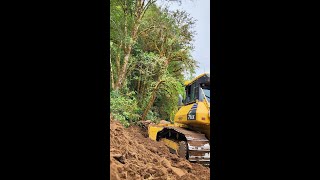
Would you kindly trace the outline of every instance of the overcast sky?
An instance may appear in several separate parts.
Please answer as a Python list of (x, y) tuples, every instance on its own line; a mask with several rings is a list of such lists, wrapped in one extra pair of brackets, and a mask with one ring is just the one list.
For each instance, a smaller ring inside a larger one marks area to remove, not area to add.
[[(197, 20), (194, 29), (196, 32), (194, 44), (195, 49), (192, 53), (193, 58), (197, 60), (198, 62), (199, 67), (196, 71), (196, 76), (202, 73), (206, 72), (210, 72), (210, 0), (182, 0), (182, 4), (180, 5), (177, 3), (165, 3), (170, 6), (169, 10), (177, 10), (175, 9), (184, 10), (191, 15), (190, 16)], [(160, 1), (156, 4), (160, 4), (158, 5), (164, 4), (163, 1)]]

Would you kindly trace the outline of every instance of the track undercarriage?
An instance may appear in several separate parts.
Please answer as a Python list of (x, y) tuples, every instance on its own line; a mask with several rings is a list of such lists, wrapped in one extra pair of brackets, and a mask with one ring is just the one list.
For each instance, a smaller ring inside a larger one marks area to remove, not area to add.
[(187, 158), (190, 162), (194, 162), (199, 163), (205, 166), (210, 166), (210, 143), (208, 139), (206, 138), (204, 134), (196, 132), (179, 127), (166, 126), (162, 130), (158, 132), (157, 139), (159, 141), (164, 141), (164, 142), (171, 150), (173, 152), (177, 154), (181, 157)]

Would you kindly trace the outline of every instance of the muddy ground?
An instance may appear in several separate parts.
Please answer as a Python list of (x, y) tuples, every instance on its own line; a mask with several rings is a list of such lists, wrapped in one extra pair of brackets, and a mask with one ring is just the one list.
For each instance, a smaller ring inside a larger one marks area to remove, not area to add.
[(144, 131), (140, 127), (136, 126), (125, 128), (117, 121), (111, 118), (110, 123), (110, 179), (113, 180), (123, 179), (136, 180), (142, 179), (163, 180), (170, 179), (185, 180), (206, 180), (210, 179), (210, 169), (199, 164), (192, 163), (175, 155), (170, 153), (167, 147), (161, 142), (152, 141), (151, 139), (147, 138)]

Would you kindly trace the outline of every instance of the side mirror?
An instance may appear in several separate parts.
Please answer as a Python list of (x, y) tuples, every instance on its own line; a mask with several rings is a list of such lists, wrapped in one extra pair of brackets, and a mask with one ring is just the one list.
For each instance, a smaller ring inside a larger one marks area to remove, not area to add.
[(178, 101), (178, 106), (182, 106), (183, 104), (183, 98), (181, 94), (179, 94)]

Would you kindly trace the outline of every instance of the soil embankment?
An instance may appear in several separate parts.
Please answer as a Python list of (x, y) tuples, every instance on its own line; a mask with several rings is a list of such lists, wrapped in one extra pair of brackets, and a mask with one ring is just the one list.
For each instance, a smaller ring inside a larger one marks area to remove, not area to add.
[(146, 137), (140, 127), (134, 126), (127, 128), (125, 128), (117, 121), (110, 119), (110, 179), (113, 180), (123, 179), (136, 180), (143, 179), (164, 180), (168, 179), (187, 180), (210, 180), (210, 169), (199, 164), (192, 163), (175, 155), (170, 153), (167, 147), (161, 142), (152, 141), (152, 140)]

